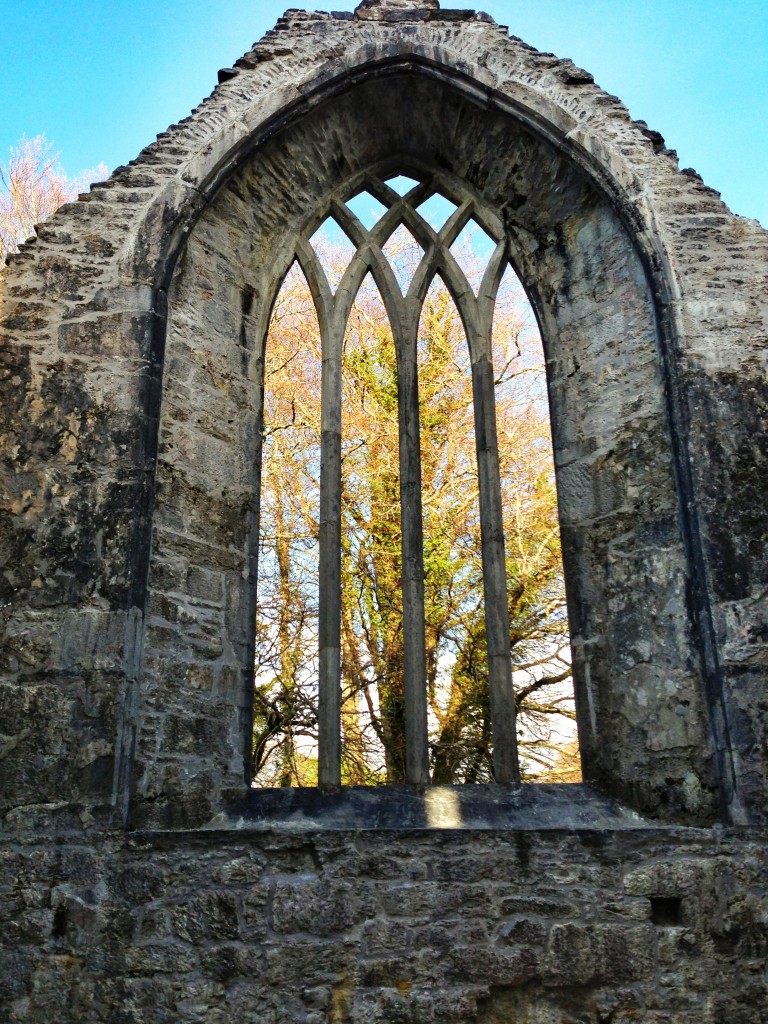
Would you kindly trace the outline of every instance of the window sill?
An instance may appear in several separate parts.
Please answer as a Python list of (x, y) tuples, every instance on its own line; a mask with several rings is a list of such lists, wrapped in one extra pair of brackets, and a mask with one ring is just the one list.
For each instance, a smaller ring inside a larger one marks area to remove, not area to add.
[(380, 787), (347, 787), (327, 793), (313, 788), (252, 789), (246, 797), (227, 811), (220, 813), (205, 828), (217, 830), (280, 830), (300, 831), (419, 830), (442, 829), (469, 830), (573, 830), (577, 829), (618, 830), (653, 828), (656, 824), (582, 784), (529, 784), (515, 789), (496, 785), (435, 786), (422, 789), (404, 785)]

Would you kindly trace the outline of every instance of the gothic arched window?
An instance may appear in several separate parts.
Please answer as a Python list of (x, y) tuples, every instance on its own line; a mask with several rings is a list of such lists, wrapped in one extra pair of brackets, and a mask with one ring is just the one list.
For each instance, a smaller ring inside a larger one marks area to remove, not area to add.
[[(440, 397), (427, 395), (429, 348), (442, 326), (424, 322), (428, 316), (459, 326), (461, 343), (442, 355), (463, 385), (466, 436), (474, 449), (471, 466), (452, 461), (425, 469), (432, 486), (438, 473), (473, 475), (478, 556), (473, 608), (463, 607), (464, 618), (470, 615), (483, 652), (462, 653), (482, 695), (486, 774), (466, 773), (512, 786), (520, 781), (512, 666), (504, 504), (497, 419), (497, 388), (510, 368), (494, 366), (492, 339), (500, 286), (513, 276), (501, 222), (471, 192), (433, 176), (378, 178), (368, 174), (327, 202), (296, 243), (292, 266), (276, 297), (267, 347), (263, 461), (272, 483), (260, 492), (262, 532), (270, 537), (260, 548), (254, 762), (257, 776), (271, 749), (318, 735), (317, 783), (326, 788), (366, 780), (363, 752), (350, 778), (351, 735), (363, 692), (380, 737), (386, 733), (387, 777), (414, 784), (450, 780), (450, 735), (429, 743), (438, 650), (433, 631), (450, 634), (450, 623), (434, 621), (433, 602), (425, 601), (425, 579), (439, 572), (440, 542), (424, 501), (423, 429), (434, 429)], [(345, 517), (364, 519), (370, 514), (376, 528), (397, 537), (397, 553), (389, 546), (393, 586), (382, 600), (381, 580), (366, 590), (366, 576), (382, 575), (383, 539), (377, 552), (362, 549), (344, 527)], [(357, 588), (364, 630), (380, 629), (383, 665), (363, 667), (356, 660), (342, 592)], [(568, 677), (567, 619), (561, 599), (558, 630), (561, 643), (545, 642), (541, 661), (549, 660), (550, 677)], [(360, 449), (370, 449), (382, 432), (389, 434), (375, 484), (362, 486), (355, 467)], [(374, 422), (369, 409), (342, 431), (345, 409), (376, 405), (382, 415)], [(379, 678), (373, 706), (370, 689), (349, 681), (355, 673)], [(556, 507), (551, 469), (531, 485), (549, 487), (552, 510)], [(293, 700), (276, 700), (270, 687), (277, 675)], [(542, 543), (557, 549), (556, 512)], [(540, 365), (539, 392), (530, 408), (547, 408)], [(300, 771), (286, 769), (281, 784), (303, 781)], [(317, 650), (311, 665), (305, 660), (308, 636)], [(396, 660), (399, 688), (386, 686)], [(559, 552), (539, 571), (552, 573)], [(342, 733), (348, 749), (343, 773)], [(372, 347), (369, 335), (383, 334)], [(302, 687), (301, 673), (313, 680)]]

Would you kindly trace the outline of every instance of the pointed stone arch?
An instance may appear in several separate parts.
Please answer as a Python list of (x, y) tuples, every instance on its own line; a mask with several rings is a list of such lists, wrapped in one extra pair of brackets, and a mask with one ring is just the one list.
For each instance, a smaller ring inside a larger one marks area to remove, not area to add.
[[(8, 512), (11, 585), (21, 597), (11, 618), (7, 687), (22, 705), (32, 683), (57, 700), (92, 709), (94, 757), (76, 770), (66, 756), (47, 755), (28, 789), (50, 793), (57, 765), (66, 761), (73, 792), (117, 806), (137, 824), (201, 825), (243, 793), (249, 718), (247, 684), (258, 472), (252, 456), (259, 425), (260, 350), (276, 288), (294, 257), (297, 238), (328, 211), (340, 192), (374, 174), (439, 175), (442, 188), (472, 195), (500, 221), (505, 245), (537, 312), (546, 346), (586, 777), (638, 809), (687, 823), (762, 814), (765, 771), (758, 695), (763, 651), (757, 640), (765, 618), (758, 597), (768, 578), (762, 521), (745, 513), (761, 477), (765, 233), (728, 213), (698, 179), (678, 173), (672, 154), (575, 66), (529, 50), (484, 16), (396, 2), (362, 5), (355, 18), (294, 12), (233, 68), (220, 73), (221, 87), (192, 115), (82, 201), (62, 211), (17, 258), (5, 281), (2, 320), (12, 354), (9, 380), (21, 380), (25, 395), (9, 395), (28, 453)], [(39, 410), (47, 405), (71, 408), (77, 445), (51, 447)], [(698, 263), (689, 241), (695, 229), (721, 258), (718, 277)], [(210, 421), (190, 431), (190, 412), (202, 393), (211, 396)], [(62, 533), (61, 493), (82, 527), (77, 538)], [(38, 587), (28, 551), (48, 551), (49, 567)], [(27, 667), (21, 635), (39, 644), (35, 667)], [(49, 683), (51, 673), (80, 680), (69, 689)], [(737, 396), (742, 385), (757, 397), (746, 403)]]
[[(670, 415), (654, 289), (638, 241), (622, 213), (590, 173), (504, 110), (480, 111), (459, 80), (449, 81), (418, 64), (410, 69), (373, 65), (352, 88), (334, 93), (313, 107), (311, 118), (300, 113), (238, 166), (204, 211), (185, 244), (188, 254), (199, 234), (229, 223), (233, 195), (273, 195), (270, 210), (251, 216), (247, 231), (256, 258), (239, 269), (252, 291), (269, 295), (307, 227), (332, 212), (360, 246), (368, 244), (353, 221), (345, 218), (341, 197), (365, 187), (390, 207), (374, 233), (379, 241), (348, 269), (335, 298), (353, 296), (368, 266), (373, 271), (397, 333), (398, 286), (376, 248), (400, 222), (405, 223), (429, 249), (429, 239), (398, 196), (384, 194), (383, 177), (399, 172), (436, 184), (465, 204), (471, 194), (480, 217), (503, 241), (495, 263), (510, 257), (527, 285), (543, 329), (547, 356), (574, 648), (577, 698), (587, 778), (643, 809), (672, 801), (672, 814), (703, 813), (711, 794), (709, 722), (701, 664), (686, 603), (689, 572), (678, 479), (680, 453)], [(444, 274), (466, 317), (472, 289), (457, 266), (445, 265)], [(174, 318), (186, 308), (175, 297), (189, 275), (174, 278), (169, 294), (169, 343), (174, 337)], [(333, 313), (307, 250), (306, 267), (319, 307)], [(528, 193), (528, 201), (510, 208), (509, 168), (513, 166), (518, 196)], [(223, 631), (247, 649), (242, 618)], [(605, 407), (611, 372), (620, 379), (619, 394)], [(243, 673), (247, 694), (249, 658), (231, 666), (234, 678)], [(651, 496), (649, 506), (627, 497), (629, 487)], [(282, 177), (288, 167), (302, 188), (288, 188)], [(653, 630), (661, 608), (668, 609), (665, 629)], [(155, 507), (155, 536), (162, 530), (163, 506)], [(247, 721), (245, 694), (241, 699), (238, 719)], [(456, 228), (469, 218), (460, 202)], [(375, 117), (378, 131), (372, 142), (369, 127)], [(222, 266), (230, 261), (225, 250), (217, 255)], [(277, 259), (260, 260), (258, 253), (267, 251)], [(175, 660), (176, 638), (168, 655)]]

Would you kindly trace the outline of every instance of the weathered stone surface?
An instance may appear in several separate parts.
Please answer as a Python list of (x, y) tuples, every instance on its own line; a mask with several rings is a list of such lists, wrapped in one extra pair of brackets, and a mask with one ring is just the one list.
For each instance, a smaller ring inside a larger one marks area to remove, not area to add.
[(395, 18), (399, 15), (404, 18), (410, 18), (417, 17), (422, 13), (439, 10), (440, 6), (438, 0), (362, 0), (355, 12), (357, 17), (362, 19), (383, 20), (389, 18)]
[[(62, 1024), (89, 1021), (225, 1021), (237, 1006), (253, 1022), (334, 1021), (480, 1022), (489, 1021), (631, 1020), (717, 1023), (733, 1017), (754, 1024), (764, 1021), (768, 907), (764, 897), (765, 849), (759, 833), (668, 829), (602, 833), (591, 831), (528, 833), (528, 854), (534, 875), (517, 872), (519, 838), (513, 834), (430, 832), (310, 833), (290, 838), (264, 832), (248, 836), (208, 831), (192, 841), (188, 835), (144, 835), (127, 844), (120, 833), (103, 835), (97, 851), (64, 840), (56, 854), (34, 843), (3, 855), (3, 896), (12, 926), (3, 925), (0, 1004), (8, 1021), (38, 1021), (51, 1011)], [(680, 923), (654, 924), (651, 901), (664, 893), (680, 899)], [(393, 864), (408, 890), (419, 894), (420, 904), (391, 902)], [(465, 864), (463, 875), (448, 879), (440, 869), (448, 863)], [(380, 855), (392, 848), (392, 865)], [(507, 873), (487, 867), (507, 863)]]
[[(762, 409), (765, 232), (729, 214), (695, 176), (678, 174), (671, 152), (571, 64), (533, 52), (472, 12), (444, 12), (414, 2), (400, 12), (420, 14), (407, 31), (409, 69), (379, 77), (375, 68), (405, 45), (399, 22), (292, 12), (198, 111), (81, 202), (62, 211), (5, 274), (6, 400), (3, 407), (8, 497), (0, 527), (4, 554), (4, 662), (11, 685), (47, 670), (70, 672), (79, 663), (77, 622), (98, 613), (124, 653), (103, 696), (124, 709), (119, 744), (126, 752), (141, 737), (131, 790), (160, 821), (163, 794), (178, 804), (173, 821), (200, 824), (243, 784), (255, 497), (251, 460), (258, 418), (259, 330), (296, 233), (326, 196), (381, 160), (459, 178), (503, 218), (515, 257), (539, 313), (547, 347), (582, 741), (588, 777), (637, 807), (678, 820), (711, 821), (722, 799), (735, 820), (763, 813), (765, 774), (759, 692), (763, 661), (764, 518), (759, 514), (765, 430)], [(206, 757), (204, 740), (186, 740), (182, 770), (170, 745), (179, 725), (158, 726), (187, 714), (185, 682), (205, 670), (211, 702), (197, 710), (226, 748)], [(469, 67), (487, 96), (507, 95), (515, 115), (464, 94), (450, 76)], [(274, 134), (270, 119), (300, 94), (310, 109)], [(103, 771), (82, 778), (90, 796), (112, 797)], [(443, 65), (445, 81), (422, 72), (420, 60)], [(363, 75), (354, 89), (334, 95), (355, 68)], [(152, 529), (155, 537), (148, 593), (146, 583)]]
[[(768, 615), (767, 455), (768, 233), (729, 212), (695, 174), (680, 171), (664, 141), (571, 63), (538, 53), (473, 11), (441, 11), (435, 0), (365, 0), (354, 16), (292, 11), (230, 70), (210, 99), (85, 198), (62, 209), (12, 261), (0, 284), (0, 1019), (15, 1024), (61, 1024), (451, 1022), (765, 1024), (766, 844)], [(261, 342), (272, 299), (302, 234), (331, 196), (343, 197), (369, 173), (414, 173), (450, 191), (453, 180), (499, 218), (540, 320), (547, 354), (582, 747), (588, 780), (630, 809), (585, 790), (564, 810), (562, 797), (510, 798), (485, 815), (467, 805), (459, 827), (435, 828), (426, 799), (414, 793), (398, 830), (387, 816), (355, 822), (327, 803), (277, 796), (270, 817), (254, 810), (247, 783)]]

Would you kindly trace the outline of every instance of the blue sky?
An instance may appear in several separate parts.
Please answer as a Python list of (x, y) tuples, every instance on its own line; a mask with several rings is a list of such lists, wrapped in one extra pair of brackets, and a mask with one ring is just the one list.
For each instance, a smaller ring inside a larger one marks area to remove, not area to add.
[[(162, 4), (136, 0), (4, 0), (0, 44), (0, 159), (24, 132), (29, 137), (44, 132), (54, 142), (67, 173), (74, 175), (103, 161), (112, 168), (131, 159), (162, 130), (183, 117), (215, 87), (217, 68), (228, 66), (273, 25), (286, 6), (304, 6), (300, 0), (167, 0)], [(652, 0), (618, 3), (614, 0), (527, 0), (478, 0), (477, 5), (533, 46), (571, 59), (591, 72), (604, 89), (621, 97), (634, 117), (644, 119), (679, 152), (681, 167), (694, 167), (737, 213), (758, 219), (768, 228), (768, 0), (698, 0)], [(350, 11), (356, 4), (347, 0), (318, 0), (305, 6)], [(444, 9), (472, 6), (471, 0), (442, 0)]]

